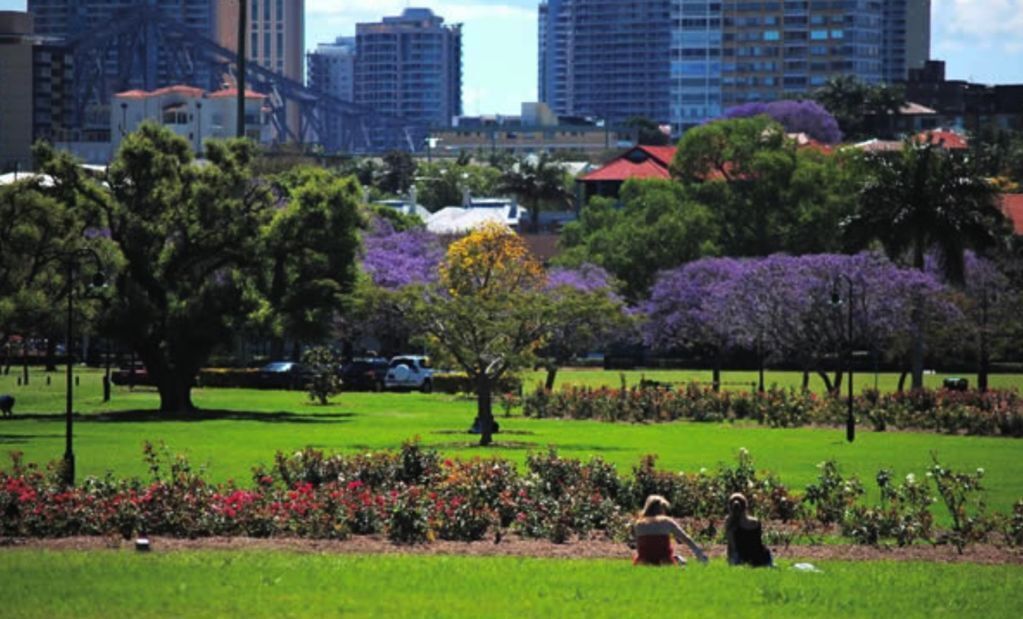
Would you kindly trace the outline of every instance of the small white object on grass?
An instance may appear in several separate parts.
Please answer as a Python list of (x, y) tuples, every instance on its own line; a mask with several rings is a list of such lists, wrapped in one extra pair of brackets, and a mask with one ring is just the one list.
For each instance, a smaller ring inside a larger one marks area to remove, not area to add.
[(145, 537), (139, 537), (136, 541), (135, 546), (136, 550), (140, 552), (147, 552), (151, 549), (149, 539)]
[(792, 568), (798, 571), (804, 572), (817, 573), (824, 573), (811, 563), (797, 563), (792, 566)]

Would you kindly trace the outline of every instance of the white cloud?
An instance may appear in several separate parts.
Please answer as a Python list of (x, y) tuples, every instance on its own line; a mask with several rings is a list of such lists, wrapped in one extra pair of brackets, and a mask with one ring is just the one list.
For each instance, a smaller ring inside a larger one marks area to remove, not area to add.
[(1023, 0), (933, 0), (933, 11), (934, 41), (937, 49), (953, 51), (968, 46), (1010, 52), (1018, 50), (1018, 36), (1023, 27)]

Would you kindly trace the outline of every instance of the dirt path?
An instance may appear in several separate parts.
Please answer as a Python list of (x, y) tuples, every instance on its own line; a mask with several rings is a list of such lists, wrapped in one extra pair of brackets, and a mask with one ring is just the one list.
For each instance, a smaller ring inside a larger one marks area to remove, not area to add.
[[(412, 546), (396, 545), (378, 536), (359, 536), (343, 541), (288, 538), (266, 539), (244, 538), (207, 538), (197, 539), (151, 538), (153, 552), (169, 552), (183, 550), (236, 550), (281, 551), (316, 553), (494, 556), (521, 556), (551, 558), (594, 558), (630, 560), (631, 552), (625, 545), (603, 540), (575, 541), (563, 544), (512, 537), (495, 544), (492, 540), (471, 543), (439, 541), (426, 545)], [(960, 556), (951, 546), (921, 546), (887, 549), (847, 545), (820, 545), (773, 549), (776, 558), (786, 560), (824, 561), (829, 560), (856, 561), (928, 561), (933, 562), (1023, 565), (1023, 550), (999, 548), (988, 545), (970, 546)], [(0, 539), (0, 553), (5, 548), (20, 548), (58, 550), (127, 550), (133, 545), (118, 538), (86, 537), (57, 539)], [(724, 546), (710, 546), (707, 553), (713, 558), (722, 559), (725, 551)]]

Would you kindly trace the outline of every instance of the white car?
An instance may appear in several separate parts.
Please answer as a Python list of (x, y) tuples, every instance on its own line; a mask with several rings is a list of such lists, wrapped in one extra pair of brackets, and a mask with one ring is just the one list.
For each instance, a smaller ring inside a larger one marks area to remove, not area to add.
[(390, 389), (417, 389), (424, 393), (430, 393), (433, 388), (433, 379), (434, 371), (430, 366), (430, 361), (428, 357), (422, 356), (405, 355), (392, 358), (385, 379), (385, 388)]

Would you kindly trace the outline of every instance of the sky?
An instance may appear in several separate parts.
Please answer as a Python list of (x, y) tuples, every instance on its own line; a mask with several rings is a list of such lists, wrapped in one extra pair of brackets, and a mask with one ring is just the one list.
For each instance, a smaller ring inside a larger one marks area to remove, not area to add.
[[(430, 8), (449, 23), (463, 23), (463, 107), (466, 114), (518, 114), (521, 102), (535, 100), (537, 96), (537, 0), (306, 0), (306, 46), (312, 50), (317, 43), (333, 41), (337, 36), (353, 36), (356, 22), (377, 21), (385, 15), (397, 15), (407, 6)], [(932, 0), (932, 58), (946, 60), (948, 77), (987, 83), (1023, 83), (1023, 0)], [(25, 10), (26, 0), (0, 0), (0, 10)]]

